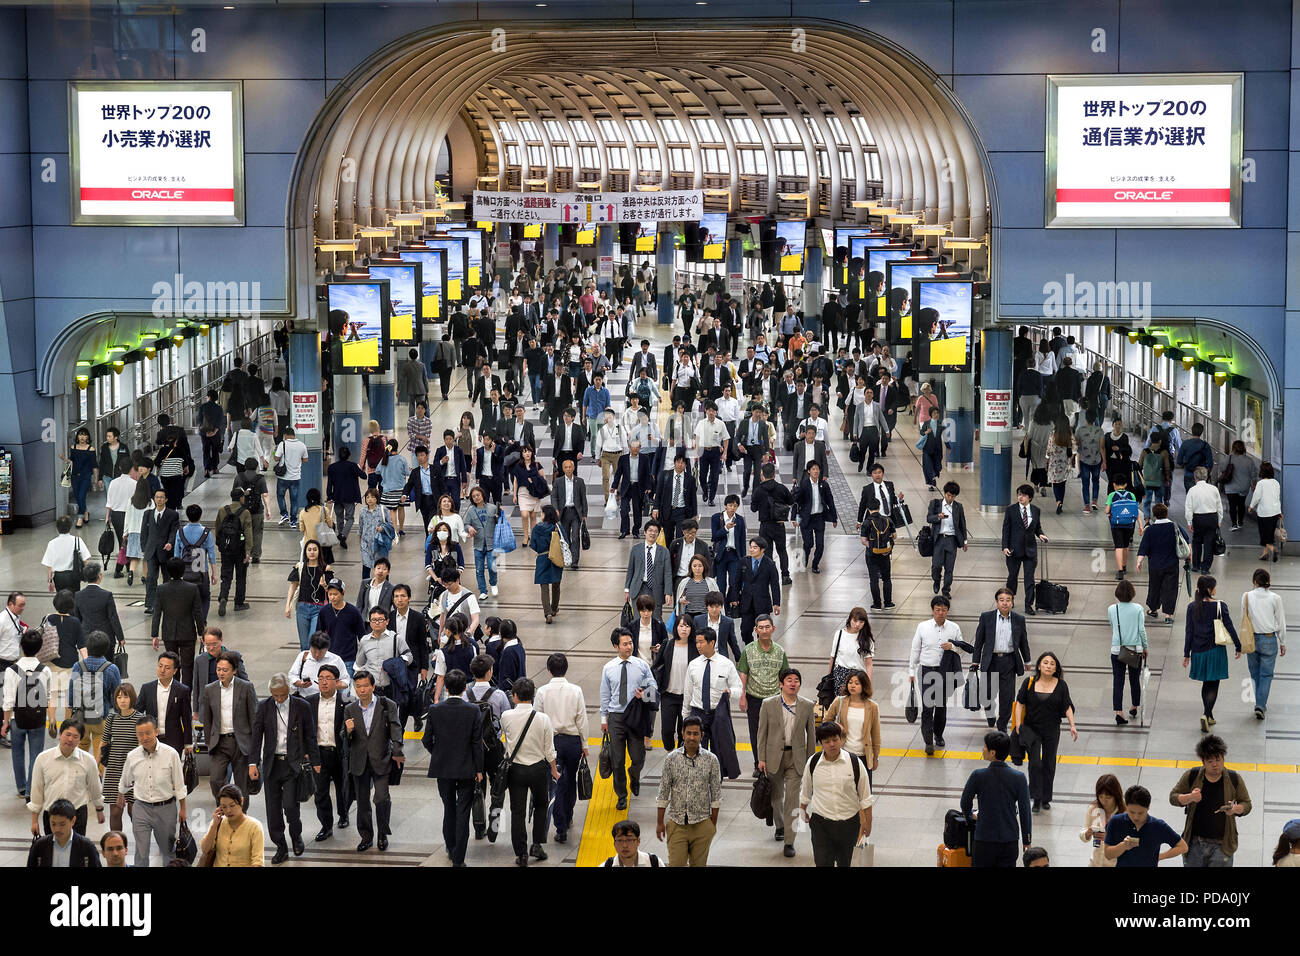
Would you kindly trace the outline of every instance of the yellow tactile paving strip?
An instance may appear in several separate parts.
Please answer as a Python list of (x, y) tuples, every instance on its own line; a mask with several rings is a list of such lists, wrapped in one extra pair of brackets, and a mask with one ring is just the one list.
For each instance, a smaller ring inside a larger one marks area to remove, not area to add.
[[(614, 824), (627, 816), (627, 812), (618, 810), (612, 779), (602, 779), (595, 769), (601, 738), (588, 738), (594, 785), (592, 797), (588, 804), (576, 862), (579, 867), (598, 866), (614, 852), (611, 830)], [(1188, 769), (1200, 766), (1200, 761), (1085, 755), (1061, 755), (1058, 763), (1068, 765), (1105, 766), (1174, 769)], [(981, 752), (952, 750), (938, 751), (930, 758), (920, 749), (885, 748), (880, 752), (882, 757), (983, 761)], [(1225, 765), (1238, 772), (1295, 774), (1300, 771), (1296, 764), (1234, 763)], [(751, 745), (737, 741), (737, 752), (751, 752)], [(644, 829), (654, 825), (652, 820), (643, 824), (643, 840), (654, 837)], [(422, 735), (407, 731), (404, 738), (418, 740)], [(662, 749), (661, 744), (655, 743), (651, 749)]]

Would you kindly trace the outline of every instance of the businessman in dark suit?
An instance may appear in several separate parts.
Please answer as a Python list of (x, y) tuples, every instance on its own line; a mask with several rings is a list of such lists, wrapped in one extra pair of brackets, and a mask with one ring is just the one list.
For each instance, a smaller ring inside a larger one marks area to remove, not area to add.
[(653, 490), (653, 454), (641, 454), (641, 441), (634, 439), (628, 443), (629, 452), (620, 457), (613, 476), (612, 489), (619, 503), (620, 515), (620, 539), (626, 538), (633, 528), (640, 528), (647, 494)]
[[(215, 799), (230, 775), (244, 794), (245, 810), (248, 802), (248, 768), (253, 756), (253, 735), (257, 698), (253, 683), (235, 676), (237, 656), (225, 651), (216, 659), (217, 680), (204, 687), (200, 700), (199, 721), (203, 723), (210, 764), (210, 785)], [(228, 726), (224, 715), (228, 705), (234, 722)], [(228, 702), (222, 699), (227, 694), (232, 696)]]
[(98, 868), (102, 866), (98, 852), (93, 841), (74, 831), (74, 824), (77, 813), (70, 800), (60, 799), (54, 801), (48, 812), (50, 834), (33, 841), (29, 849), (27, 868), (52, 868), (54, 864), (54, 855), (56, 840), (59, 848), (68, 847), (68, 868)]
[(926, 520), (932, 529), (934, 544), (931, 571), (934, 593), (941, 592), (950, 599), (957, 549), (967, 550), (968, 535), (963, 505), (956, 500), (961, 488), (956, 482), (950, 481), (944, 484), (942, 499), (931, 499)]
[(441, 492), (440, 472), (430, 463), (430, 451), (422, 446), (416, 449), (417, 466), (411, 470), (402, 492), (404, 501), (412, 503), (421, 514), (421, 527), (427, 529), (430, 520), (437, 510), (437, 502)]
[(533, 425), (525, 420), (526, 408), (521, 404), (515, 406), (512, 412), (513, 417), (498, 432), (499, 443), (509, 447), (509, 453), (517, 453), (524, 444), (536, 449), (536, 443)]
[(796, 476), (804, 476), (809, 462), (815, 462), (820, 466), (823, 477), (828, 474), (826, 447), (825, 442), (816, 440), (817, 429), (815, 425), (807, 425), (804, 430), (804, 434), (796, 443), (794, 447), (794, 464), (792, 474)]
[(730, 657), (733, 662), (738, 661), (743, 650), (742, 643), (739, 639), (736, 621), (723, 613), (725, 597), (719, 592), (711, 592), (706, 599), (706, 612), (695, 616), (694, 621), (697, 633), (710, 628), (717, 634), (717, 650), (724, 657)]
[(151, 632), (153, 649), (158, 651), (160, 638), (165, 648), (178, 654), (180, 661), (180, 680), (188, 686), (193, 687), (196, 643), (205, 625), (201, 591), (197, 584), (183, 580), (184, 563), (178, 556), (167, 560), (165, 564), (168, 580), (157, 589), (152, 617)]
[(237, 663), (235, 676), (243, 680), (249, 679), (240, 652), (224, 647), (221, 627), (213, 626), (204, 629), (203, 638), (203, 650), (194, 660), (194, 683), (190, 685), (192, 702), (192, 715), (194, 720), (199, 720), (200, 701), (205, 687), (217, 679), (216, 670), (216, 659), (223, 653), (228, 652), (234, 655)]
[(1025, 604), (1025, 614), (1034, 615), (1035, 586), (1034, 573), (1036, 568), (1039, 542), (1047, 542), (1048, 538), (1043, 534), (1041, 524), (1041, 509), (1031, 503), (1034, 493), (1033, 485), (1023, 484), (1017, 488), (1017, 503), (1005, 510), (1002, 532), (1002, 547), (1008, 570), (1007, 588), (1016, 593), (1017, 581), (1022, 569), (1026, 593)]
[(583, 450), (587, 437), (581, 425), (575, 421), (576, 415), (573, 407), (566, 407), (563, 412), (563, 421), (557, 432), (553, 449), (553, 475), (559, 475), (563, 461), (568, 460), (579, 462), (583, 456)]
[[(499, 506), (501, 502), (504, 483), (504, 472), (505, 446), (497, 440), (497, 436), (490, 432), (484, 432), (481, 445), (475, 452), (474, 474), (476, 483), (481, 487), (489, 500)], [(503, 427), (502, 431), (509, 431)]]
[(675, 456), (672, 470), (663, 473), (660, 477), (656, 496), (656, 505), (665, 535), (665, 540), (671, 542), (676, 536), (677, 525), (686, 518), (697, 515), (696, 480), (687, 467), (686, 456), (679, 451)]
[(144, 683), (139, 693), (138, 704), (139, 709), (154, 718), (161, 728), (158, 739), (179, 752), (192, 748), (191, 692), (189, 687), (176, 678), (180, 665), (179, 654), (169, 650), (159, 654), (157, 665), (157, 679)]
[(500, 393), (501, 381), (499, 376), (492, 373), (490, 364), (485, 363), (474, 377), (474, 386), (471, 396), (471, 401), (478, 403), (482, 411), (490, 403), (490, 393), (494, 390)]
[(562, 463), (562, 474), (551, 483), (551, 504), (559, 515), (561, 529), (573, 552), (574, 561), (573, 568), (578, 569), (581, 556), (581, 529), (587, 519), (588, 511), (587, 492), (584, 480), (576, 475), (576, 462), (572, 459), (564, 459)]
[(807, 464), (807, 473), (794, 492), (795, 506), (793, 512), (797, 517), (803, 540), (805, 559), (812, 574), (820, 573), (819, 564), (824, 552), (825, 536), (825, 524), (829, 520), (834, 527), (838, 527), (838, 516), (829, 483), (823, 478), (820, 467), (815, 460)]
[(630, 364), (629, 381), (634, 381), (639, 377), (640, 369), (644, 366), (647, 370), (648, 378), (653, 382), (658, 382), (657, 357), (651, 352), (649, 340), (643, 339), (640, 344), (640, 350), (633, 354)]
[(301, 820), (297, 788), (298, 770), (305, 757), (315, 773), (321, 771), (321, 760), (310, 705), (300, 697), (292, 696), (288, 676), (279, 672), (271, 677), (268, 686), (270, 696), (259, 703), (255, 711), (252, 756), (248, 771), (250, 779), (262, 778), (266, 807), (267, 829), (277, 850), (272, 859), (272, 865), (288, 860), (289, 850), (285, 840), (285, 820), (295, 856), (301, 856), (305, 849), (301, 836)]
[(86, 583), (75, 595), (75, 616), (81, 620), (83, 633), (102, 631), (108, 634), (119, 644), (124, 641), (123, 631), (117, 611), (113, 593), (102, 587), (102, 568), (98, 562), (88, 562), (83, 569), (83, 579)]
[[(445, 845), (454, 867), (464, 866), (471, 825), (471, 812), (476, 785), (483, 777), (485, 752), (482, 743), (482, 720), (480, 708), (462, 698), (467, 682), (466, 673), (454, 668), (444, 679), (447, 697), (429, 708), (422, 743), (430, 755), (428, 777), (437, 779), (439, 792), (443, 805), (443, 835)], [(544, 812), (544, 808), (537, 808), (535, 812)]]
[(753, 633), (755, 618), (761, 614), (779, 615), (781, 599), (780, 583), (775, 563), (766, 556), (766, 543), (763, 538), (755, 537), (749, 540), (749, 555), (741, 561), (740, 573), (732, 590), (728, 595), (728, 606), (731, 610), (731, 617), (739, 616), (741, 620), (741, 635), (746, 638)]
[(178, 513), (172, 508), (167, 506), (167, 494), (160, 489), (153, 493), (154, 506), (143, 514), (141, 529), (141, 550), (147, 566), (144, 574), (145, 592), (145, 612), (152, 613), (154, 598), (160, 570), (173, 555), (174, 539), (180, 523)]
[(905, 408), (909, 403), (908, 390), (887, 371), (882, 371), (876, 392), (883, 422), (880, 441), (880, 456), (884, 457), (891, 439), (891, 433), (896, 427), (899, 407)]
[(453, 510), (459, 511), (460, 499), (468, 490), (469, 465), (464, 452), (455, 442), (456, 434), (448, 428), (443, 434), (443, 443), (433, 453), (431, 461), (432, 472), (440, 482), (436, 495), (446, 494), (452, 498)]
[[(738, 421), (735, 434), (737, 449), (744, 459), (741, 497), (748, 493), (752, 476), (761, 475), (761, 466), (766, 455), (770, 448), (770, 436), (767, 423), (763, 418), (763, 407), (759, 404), (751, 408), (749, 421)], [(760, 478), (754, 477), (755, 485)]]
[[(315, 837), (315, 842), (321, 842), (332, 837), (334, 819), (329, 787), (333, 784), (338, 801), (338, 827), (345, 830), (349, 824), (349, 811), (353, 798), (350, 783), (347, 779), (348, 759), (344, 711), (349, 698), (344, 687), (339, 684), (340, 670), (335, 664), (321, 664), (316, 677), (319, 693), (311, 695), (308, 701), (310, 711), (311, 731), (316, 740), (320, 757), (314, 800), (321, 829)], [(324, 744), (321, 740), (330, 740), (333, 744)]]
[(747, 539), (745, 518), (738, 512), (741, 501), (738, 495), (730, 494), (725, 497), (723, 511), (714, 514), (711, 519), (711, 538), (714, 572), (720, 592), (724, 595), (728, 593), (732, 584), (738, 579), (740, 563), (744, 554)]
[(992, 688), (993, 675), (997, 674), (998, 688), (998, 711), (996, 726), (999, 731), (1006, 732), (1013, 705), (1016, 679), (1024, 674), (1031, 655), (1024, 616), (1013, 611), (1014, 593), (1004, 586), (996, 592), (997, 609), (981, 612), (977, 626), (972, 659), (978, 666), (981, 675), (980, 688), (988, 725), (994, 727)]
[[(393, 765), (400, 767), (404, 764), (402, 733), (397, 704), (392, 700), (374, 695), (374, 677), (364, 670), (359, 670), (353, 675), (352, 688), (357, 697), (345, 708), (345, 726), (349, 743), (349, 760), (357, 806), (357, 828), (361, 838), (357, 850), (362, 853), (374, 844), (382, 851), (387, 849), (391, 808), (389, 792), (389, 774)], [(373, 818), (370, 797), (372, 785), (374, 790)]]
[(672, 539), (669, 545), (669, 549), (674, 581), (674, 594), (681, 580), (689, 575), (689, 562), (696, 555), (700, 556), (704, 563), (704, 573), (707, 578), (713, 576), (713, 556), (711, 548), (698, 534), (698, 520), (694, 518), (685, 518), (678, 527), (678, 536)]
[(661, 527), (654, 518), (646, 522), (643, 539), (630, 548), (625, 581), (625, 602), (633, 601), (642, 594), (650, 595), (654, 603), (654, 616), (658, 619), (665, 608), (671, 609), (674, 595), (672, 584), (671, 559), (667, 548), (656, 543)]
[(860, 528), (869, 513), (877, 510), (890, 519), (897, 527), (901, 522), (900, 506), (904, 497), (896, 493), (893, 482), (884, 479), (884, 466), (877, 461), (869, 471), (871, 480), (862, 488), (858, 510), (857, 523)]

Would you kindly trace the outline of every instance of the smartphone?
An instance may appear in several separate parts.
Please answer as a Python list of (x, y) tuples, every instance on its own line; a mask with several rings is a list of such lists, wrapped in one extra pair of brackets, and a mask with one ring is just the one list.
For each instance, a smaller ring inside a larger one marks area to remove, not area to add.
[(1125, 838), (1128, 843), (1135, 846), (1139, 844), (1139, 837), (1134, 835), (1130, 835)]

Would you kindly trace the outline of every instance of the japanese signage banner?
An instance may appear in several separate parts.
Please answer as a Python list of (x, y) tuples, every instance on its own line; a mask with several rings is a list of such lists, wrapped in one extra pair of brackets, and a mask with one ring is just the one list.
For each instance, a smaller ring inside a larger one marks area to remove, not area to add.
[(1240, 227), (1242, 163), (1242, 73), (1228, 74), (1160, 74), (1047, 76), (1046, 227)]
[(618, 193), (520, 193), (475, 191), (473, 195), (473, 217), (478, 220), (537, 223), (601, 223), (663, 221), (699, 221), (704, 214), (703, 190)]
[(69, 134), (73, 224), (140, 225), (243, 225), (244, 215), (242, 85), (237, 82), (129, 82), (73, 81), (69, 83)]
[(1008, 432), (1012, 430), (1012, 390), (997, 390), (987, 389), (983, 391), (984, 405), (983, 430), (988, 433), (999, 432)]
[(320, 415), (319, 394), (315, 392), (291, 392), (291, 426), (294, 430), (296, 437), (302, 438), (306, 435), (320, 435)]

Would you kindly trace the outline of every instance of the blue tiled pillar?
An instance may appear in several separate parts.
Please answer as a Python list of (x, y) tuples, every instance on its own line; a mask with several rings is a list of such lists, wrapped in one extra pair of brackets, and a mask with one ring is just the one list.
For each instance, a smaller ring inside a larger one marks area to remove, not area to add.
[[(1012, 479), (1012, 464), (1016, 459), (1011, 451), (1012, 431), (990, 432), (981, 421), (980, 442), (980, 510), (993, 511), (1004, 509), (1009, 505)], [(988, 328), (982, 334), (981, 388), (1008, 391), (1012, 390), (1013, 356), (1012, 330), (1008, 328)]]
[(674, 310), (673, 293), (675, 285), (674, 250), (671, 233), (661, 231), (658, 236), (656, 259), (656, 280), (658, 325), (670, 327), (673, 323), (673, 314)]
[[(295, 331), (290, 334), (288, 355), (289, 387), (291, 392), (319, 392), (321, 384), (320, 351), (320, 334), (314, 330), (301, 332)], [(316, 487), (323, 488), (323, 470), (321, 434), (319, 430), (314, 434), (298, 435), (308, 448), (308, 461), (302, 470), (303, 494), (307, 488)]]

